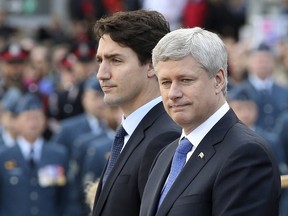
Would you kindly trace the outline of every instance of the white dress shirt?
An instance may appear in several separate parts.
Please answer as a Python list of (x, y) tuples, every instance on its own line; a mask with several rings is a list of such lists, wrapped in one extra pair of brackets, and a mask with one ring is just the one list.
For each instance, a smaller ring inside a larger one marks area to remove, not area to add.
[(131, 136), (138, 125), (148, 112), (155, 106), (160, 102), (162, 101), (162, 97), (158, 97), (156, 98), (142, 106), (125, 118), (122, 115), (122, 125), (128, 135), (125, 136), (124, 143), (122, 150), (125, 146), (127, 142)]
[(181, 134), (180, 141), (183, 137), (187, 137), (187, 138), (193, 145), (192, 151), (188, 152), (186, 159), (186, 163), (188, 161), (199, 144), (217, 122), (227, 113), (230, 108), (227, 102), (223, 105), (212, 115), (204, 122), (192, 131), (190, 134), (186, 135), (183, 129)]
[(17, 137), (17, 142), (25, 159), (28, 160), (29, 160), (31, 155), (31, 150), (33, 146), (33, 159), (36, 161), (40, 161), (42, 150), (42, 149), (44, 142), (43, 138), (39, 138), (33, 143), (32, 144), (30, 143), (22, 137)]

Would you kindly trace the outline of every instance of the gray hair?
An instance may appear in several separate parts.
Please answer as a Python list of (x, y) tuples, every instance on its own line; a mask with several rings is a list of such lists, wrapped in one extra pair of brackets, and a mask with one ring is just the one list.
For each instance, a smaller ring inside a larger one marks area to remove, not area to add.
[(217, 34), (211, 32), (198, 27), (193, 28), (179, 29), (171, 32), (165, 35), (158, 43), (153, 50), (152, 55), (152, 61), (157, 73), (157, 62), (162, 61), (174, 60), (175, 61), (180, 60), (187, 56), (191, 55), (200, 65), (203, 69), (207, 71), (209, 77), (214, 77), (221, 67), (224, 71), (226, 84), (223, 90), (224, 95), (226, 95), (227, 89), (227, 51), (224, 43)]

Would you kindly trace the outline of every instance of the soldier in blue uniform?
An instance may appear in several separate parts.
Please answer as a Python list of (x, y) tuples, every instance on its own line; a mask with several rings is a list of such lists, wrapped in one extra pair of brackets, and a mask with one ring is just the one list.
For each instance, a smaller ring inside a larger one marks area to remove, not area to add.
[[(287, 162), (288, 151), (287, 144), (285, 145), (283, 141), (287, 133), (287, 129), (285, 129), (285, 119), (284, 114), (288, 109), (288, 89), (278, 84), (273, 80), (272, 76), (274, 68), (274, 59), (272, 50), (268, 45), (261, 43), (257, 48), (250, 53), (248, 67), (248, 79), (231, 90), (229, 97), (233, 100), (251, 100), (255, 102), (257, 106), (257, 116), (255, 124), (253, 127), (256, 133), (268, 141), (277, 159), (280, 174), (287, 174), (287, 168), (288, 160)], [(287, 190), (283, 190), (280, 202), (280, 209), (281, 215), (288, 215), (288, 210), (287, 206), (288, 194)]]
[(77, 188), (78, 192), (78, 201), (81, 205), (81, 216), (88, 216), (90, 212), (90, 208), (85, 202), (85, 192), (86, 188), (90, 183), (96, 181), (100, 177), (103, 170), (109, 157), (112, 144), (114, 138), (108, 133), (104, 131), (98, 134), (92, 133), (87, 133), (82, 135), (77, 138), (73, 144), (74, 145), (72, 159), (77, 168), (74, 176), (75, 180), (75, 184)]
[(258, 113), (258, 109), (256, 104), (254, 101), (241, 98), (242, 99), (238, 99), (230, 100), (229, 103), (230, 107), (233, 109), (239, 119), (252, 130), (254, 131), (263, 138), (267, 141), (271, 148), (278, 163), (279, 170), (281, 174), (286, 174), (288, 170), (287, 168), (287, 164), (286, 155), (284, 154), (283, 147), (281, 143), (277, 132), (275, 131), (268, 132), (264, 130), (258, 126), (254, 125), (257, 118)]
[(108, 107), (103, 100), (103, 93), (101, 89), (100, 85), (98, 81), (95, 77), (92, 77), (85, 82), (84, 94), (82, 99), (82, 103), (84, 107), (85, 111), (84, 113), (64, 120), (60, 122), (59, 130), (54, 133), (51, 139), (53, 141), (61, 144), (66, 147), (71, 156), (73, 149), (72, 143), (76, 140), (76, 138), (83, 134), (89, 133), (93, 133), (97, 134), (105, 132), (110, 133), (111, 129), (107, 125), (104, 119), (103, 114)]
[(18, 135), (16, 139), (16, 145), (12, 147), (3, 149), (0, 152), (0, 216), (30, 216), (34, 215), (45, 216), (64, 216), (67, 210), (69, 192), (67, 189), (67, 179), (66, 175), (68, 164), (68, 155), (63, 146), (47, 142), (42, 138), (42, 134), (45, 128), (45, 118), (41, 101), (35, 95), (29, 94), (25, 94), (19, 101), (16, 107), (17, 123)]
[(252, 50), (249, 56), (248, 67), (248, 79), (231, 90), (229, 96), (231, 99), (240, 98), (252, 100), (256, 102), (258, 109), (258, 116), (256, 122), (256, 126), (260, 127), (265, 131), (272, 132), (274, 129), (278, 118), (284, 111), (288, 109), (288, 89), (279, 85), (273, 80), (272, 76), (274, 68), (275, 61), (272, 50), (267, 44), (261, 43), (256, 49)]
[[(107, 123), (104, 118), (105, 109), (109, 109), (108, 105), (105, 104), (103, 100), (103, 93), (99, 83), (95, 76), (86, 81), (82, 101), (85, 111), (85, 113), (63, 120), (60, 124), (60, 129), (52, 136), (52, 140), (63, 145), (68, 150), (70, 159), (69, 176), (69, 180), (72, 184), (70, 190), (72, 194), (73, 212), (72, 214), (76, 216), (85, 215), (86, 207), (84, 203), (83, 190), (83, 180), (84, 173), (82, 173), (82, 166), (88, 146), (90, 146), (92, 139), (93, 145), (101, 145), (108, 142), (109, 143), (108, 148), (111, 147), (112, 141), (112, 137), (114, 137), (114, 131), (108, 127)], [(102, 162), (99, 166), (99, 169), (103, 169)], [(90, 144), (87, 144), (89, 140)], [(105, 142), (101, 139), (103, 138)]]

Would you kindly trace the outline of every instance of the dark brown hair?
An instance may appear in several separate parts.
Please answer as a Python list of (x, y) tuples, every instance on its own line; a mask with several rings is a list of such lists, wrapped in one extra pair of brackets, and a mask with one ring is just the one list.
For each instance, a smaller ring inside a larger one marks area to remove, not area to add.
[(145, 64), (151, 60), (152, 54), (152, 50), (163, 36), (170, 32), (169, 24), (162, 14), (156, 11), (140, 10), (135, 11), (119, 12), (105, 18), (102, 18), (95, 23), (94, 28), (94, 32), (98, 41), (105, 34), (109, 35), (113, 41), (117, 42), (121, 45), (131, 48), (137, 55), (141, 64)]

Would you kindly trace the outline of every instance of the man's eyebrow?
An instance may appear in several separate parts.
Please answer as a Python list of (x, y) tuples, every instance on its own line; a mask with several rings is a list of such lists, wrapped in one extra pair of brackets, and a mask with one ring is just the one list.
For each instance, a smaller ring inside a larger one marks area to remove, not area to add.
[[(120, 54), (116, 53), (114, 54), (106, 54), (105, 53), (104, 58), (109, 59), (116, 57), (122, 56)], [(97, 54), (96, 57), (97, 58), (103, 59), (102, 58), (101, 56)]]

